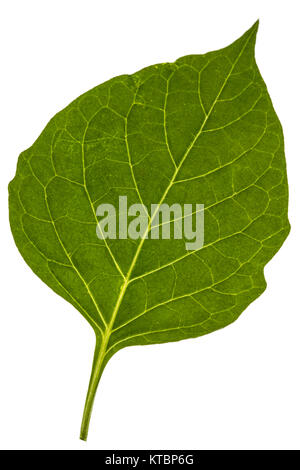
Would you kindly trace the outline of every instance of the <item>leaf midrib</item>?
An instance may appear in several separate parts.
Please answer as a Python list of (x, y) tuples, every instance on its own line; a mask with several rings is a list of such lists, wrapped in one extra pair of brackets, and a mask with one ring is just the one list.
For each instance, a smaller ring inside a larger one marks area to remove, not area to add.
[[(199, 130), (191, 142), (174, 172), (169, 184), (163, 194), (153, 214), (145, 232), (140, 242), (132, 261), (126, 276), (109, 323), (104, 333), (103, 341), (107, 345), (113, 329), (114, 323), (124, 296), (128, 285), (130, 282), (131, 275), (133, 271), (144, 243), (151, 228), (151, 224), (160, 207), (174, 183), (175, 179), (183, 164), (202, 132), (215, 106), (235, 67), (254, 33), (253, 31), (246, 40), (244, 44), (232, 65), (224, 81), (224, 82), (212, 104), (210, 109), (207, 113)], [(107, 352), (103, 353), (105, 357)]]

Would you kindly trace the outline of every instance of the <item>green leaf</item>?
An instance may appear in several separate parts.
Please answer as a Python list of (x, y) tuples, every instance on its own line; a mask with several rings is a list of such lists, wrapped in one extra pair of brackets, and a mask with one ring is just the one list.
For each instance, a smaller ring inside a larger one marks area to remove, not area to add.
[[(18, 248), (31, 269), (53, 290), (72, 304), (89, 322), (96, 334), (95, 356), (82, 424), (81, 438), (86, 440), (93, 401), (99, 380), (105, 366), (114, 353), (127, 346), (167, 342), (204, 335), (232, 323), (250, 303), (265, 290), (264, 266), (279, 249), (289, 232), (287, 213), (288, 193), (282, 130), (254, 58), (254, 47), (257, 28), (257, 23), (230, 46), (208, 54), (186, 56), (174, 62), (151, 66), (131, 75), (120, 76), (96, 87), (78, 98), (53, 118), (33, 145), (20, 155), (16, 175), (9, 187), (11, 228)], [(205, 241), (202, 249), (187, 252), (184, 240), (147, 239), (147, 231), (141, 239), (98, 239), (96, 235), (96, 209), (101, 202), (113, 204), (117, 208), (119, 195), (127, 196), (128, 204), (143, 203), (150, 210), (150, 204), (205, 204)]]

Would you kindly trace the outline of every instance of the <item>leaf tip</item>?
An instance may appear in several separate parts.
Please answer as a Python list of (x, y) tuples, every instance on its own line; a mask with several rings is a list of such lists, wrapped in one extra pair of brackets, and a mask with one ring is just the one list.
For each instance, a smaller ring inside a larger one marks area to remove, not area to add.
[(257, 33), (259, 25), (259, 19), (257, 19), (257, 20), (250, 29), (250, 31), (251, 31), (255, 34)]
[(245, 35), (249, 36), (253, 36), (255, 37), (257, 33), (259, 25), (259, 19), (257, 19), (257, 21), (246, 31)]
[(248, 47), (250, 50), (251, 48), (254, 55), (255, 44), (256, 42), (256, 37), (259, 25), (259, 19), (257, 19), (257, 21), (236, 41), (240, 41), (245, 44), (245, 41), (248, 45)]

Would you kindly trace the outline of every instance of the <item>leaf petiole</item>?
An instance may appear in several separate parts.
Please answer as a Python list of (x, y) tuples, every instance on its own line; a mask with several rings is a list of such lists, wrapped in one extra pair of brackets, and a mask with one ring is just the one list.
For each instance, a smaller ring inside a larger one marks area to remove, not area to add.
[(82, 420), (80, 434), (80, 439), (86, 441), (87, 439), (91, 415), (94, 401), (98, 385), (104, 369), (106, 364), (104, 360), (105, 356), (108, 338), (99, 336), (96, 335), (96, 342), (93, 363), (90, 380), (85, 403)]

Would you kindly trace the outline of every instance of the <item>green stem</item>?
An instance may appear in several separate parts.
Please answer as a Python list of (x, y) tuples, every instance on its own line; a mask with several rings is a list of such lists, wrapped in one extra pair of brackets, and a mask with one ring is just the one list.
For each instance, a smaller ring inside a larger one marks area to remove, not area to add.
[(104, 362), (107, 343), (107, 341), (96, 336), (96, 343), (93, 363), (90, 380), (86, 398), (84, 410), (82, 419), (80, 435), (80, 439), (86, 441), (88, 433), (90, 420), (94, 401), (98, 385), (106, 363)]
[[(93, 404), (98, 384), (108, 359), (106, 355), (108, 342), (113, 329), (114, 322), (127, 288), (132, 270), (133, 270), (139, 251), (137, 249), (137, 253), (132, 262), (125, 280), (120, 291), (111, 319), (104, 332), (102, 337), (96, 336), (96, 344), (93, 364), (89, 386), (87, 394), (85, 406), (82, 421), (80, 437), (83, 441), (87, 439), (89, 424), (91, 416)], [(141, 250), (141, 243), (140, 248)]]

